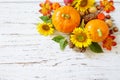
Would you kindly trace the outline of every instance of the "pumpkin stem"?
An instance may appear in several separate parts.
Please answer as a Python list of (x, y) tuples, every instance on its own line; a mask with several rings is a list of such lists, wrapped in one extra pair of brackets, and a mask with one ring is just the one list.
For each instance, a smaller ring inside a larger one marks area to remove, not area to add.
[(70, 17), (70, 15), (68, 14), (62, 14), (62, 17), (66, 19), (69, 19)]
[(97, 29), (98, 35), (100, 38), (102, 35), (102, 31), (99, 29)]

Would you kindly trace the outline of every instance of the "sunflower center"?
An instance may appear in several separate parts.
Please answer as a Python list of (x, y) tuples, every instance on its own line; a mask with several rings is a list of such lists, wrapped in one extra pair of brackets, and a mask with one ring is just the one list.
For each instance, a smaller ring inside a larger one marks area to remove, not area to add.
[(42, 28), (43, 30), (47, 31), (51, 28), (47, 25), (43, 25)]
[(88, 4), (88, 0), (81, 0), (80, 6), (83, 7), (84, 7)]
[(80, 42), (84, 42), (87, 38), (86, 34), (82, 33), (82, 34), (77, 35), (77, 40)]

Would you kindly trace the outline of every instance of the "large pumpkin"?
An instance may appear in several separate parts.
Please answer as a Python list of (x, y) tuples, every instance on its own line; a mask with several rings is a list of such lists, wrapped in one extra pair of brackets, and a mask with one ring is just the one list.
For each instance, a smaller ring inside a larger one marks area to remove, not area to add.
[(62, 7), (61, 7), (56, 10), (55, 11), (53, 14), (52, 18), (52, 22), (56, 29), (57, 30), (61, 32), (68, 33), (72, 32), (74, 28), (78, 27), (80, 22), (80, 14), (76, 11), (77, 10), (72, 7), (68, 6), (64, 6)]
[(104, 21), (97, 19), (95, 19), (90, 21), (86, 24), (85, 28), (90, 32), (91, 38), (93, 42), (100, 42), (104, 40), (108, 35), (109, 33), (109, 29), (107, 25)]

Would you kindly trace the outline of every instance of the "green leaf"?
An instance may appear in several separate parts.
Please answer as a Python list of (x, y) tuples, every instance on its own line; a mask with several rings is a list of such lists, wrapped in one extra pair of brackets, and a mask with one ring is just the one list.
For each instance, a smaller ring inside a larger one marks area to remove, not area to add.
[(52, 20), (50, 19), (45, 22), (47, 23), (52, 23)]
[(82, 28), (84, 28), (85, 25), (84, 20), (83, 18), (80, 26)]
[(40, 19), (45, 22), (51, 22), (51, 19), (47, 16), (41, 16)]
[(66, 39), (61, 39), (60, 42), (60, 46), (61, 50), (64, 50), (68, 43)]
[(60, 35), (56, 36), (52, 39), (52, 40), (58, 43), (59, 43), (61, 51), (62, 50), (64, 50), (68, 43), (66, 39), (64, 39), (66, 38)]
[(96, 53), (102, 53), (103, 51), (101, 47), (98, 43), (94, 42), (91, 42), (93, 43), (89, 46), (91, 50), (92, 51)]
[(56, 36), (52, 39), (52, 40), (58, 43), (60, 42), (60, 40), (64, 39), (64, 37), (60, 35)]

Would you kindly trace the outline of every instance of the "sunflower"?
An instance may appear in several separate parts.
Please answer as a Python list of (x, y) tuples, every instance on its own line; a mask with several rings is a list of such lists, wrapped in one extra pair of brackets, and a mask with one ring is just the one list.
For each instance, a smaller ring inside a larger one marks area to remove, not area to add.
[(71, 42), (77, 47), (79, 48), (88, 47), (91, 43), (91, 41), (89, 33), (86, 29), (79, 28), (75, 28), (77, 29), (73, 29), (75, 30), (73, 31), (71, 36), (70, 37)]
[(53, 34), (54, 31), (53, 26), (51, 23), (38, 23), (37, 28), (38, 32), (41, 34), (45, 36), (52, 34)]
[(95, 1), (96, 0), (74, 0), (72, 4), (73, 7), (79, 11), (84, 12), (89, 8), (94, 5)]

